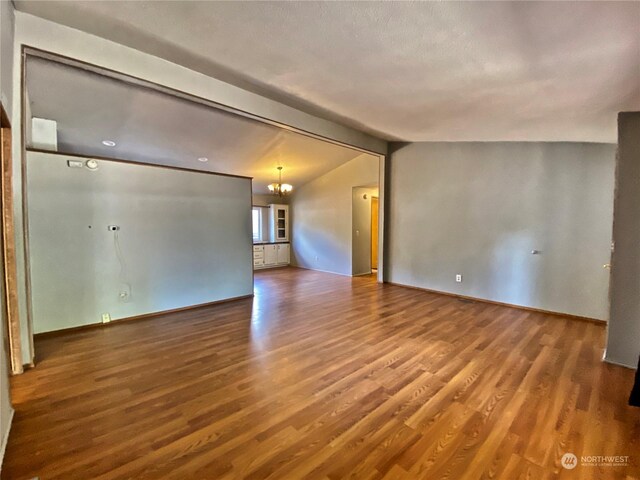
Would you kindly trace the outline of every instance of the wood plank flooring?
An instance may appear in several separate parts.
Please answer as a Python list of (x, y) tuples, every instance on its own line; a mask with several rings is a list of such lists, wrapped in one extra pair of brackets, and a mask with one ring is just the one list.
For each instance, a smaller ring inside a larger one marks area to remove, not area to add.
[[(2, 472), (2, 479), (229, 479), (520, 479), (640, 479), (640, 410), (626, 406), (633, 371), (601, 362), (606, 328), (597, 324), (448, 297), (375, 282), (372, 278), (352, 278), (290, 268), (256, 273), (256, 298), (143, 320), (133, 321), (36, 340), (38, 367), (12, 379), (15, 416)], [(630, 455), (626, 466), (579, 466), (569, 471), (559, 464), (564, 452), (586, 455)]]

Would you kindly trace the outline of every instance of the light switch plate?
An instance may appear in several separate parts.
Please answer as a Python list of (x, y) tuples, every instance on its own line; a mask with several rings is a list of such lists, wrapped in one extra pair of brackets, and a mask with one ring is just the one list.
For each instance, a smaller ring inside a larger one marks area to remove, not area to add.
[(68, 160), (67, 163), (68, 167), (73, 168), (83, 168), (84, 165), (82, 161), (74, 160)]

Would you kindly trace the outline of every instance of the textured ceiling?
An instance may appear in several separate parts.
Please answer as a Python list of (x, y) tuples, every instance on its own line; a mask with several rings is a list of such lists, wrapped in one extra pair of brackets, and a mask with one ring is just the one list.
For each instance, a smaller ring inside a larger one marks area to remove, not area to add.
[(616, 112), (640, 109), (640, 2), (205, 2), (15, 1), (18, 9), (142, 50), (309, 111), (323, 115), (388, 139), (453, 141), (458, 140), (591, 141), (616, 142)]
[[(283, 180), (297, 187), (362, 154), (357, 151), (322, 141), (141, 87), (135, 86), (93, 73), (37, 58), (29, 58), (27, 65), (27, 89), (32, 116), (54, 120), (58, 123), (58, 151), (89, 156), (102, 156), (206, 170), (254, 177), (254, 193), (267, 193), (266, 185), (277, 179), (277, 165), (283, 165)], [(106, 147), (101, 144), (104, 139), (116, 141), (116, 147)], [(197, 157), (209, 157), (208, 163), (198, 162)]]

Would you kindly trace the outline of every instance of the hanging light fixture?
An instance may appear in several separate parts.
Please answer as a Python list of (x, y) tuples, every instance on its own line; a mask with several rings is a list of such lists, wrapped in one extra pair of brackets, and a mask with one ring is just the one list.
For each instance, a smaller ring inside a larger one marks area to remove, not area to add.
[(283, 185), (281, 176), (283, 167), (279, 165), (277, 168), (279, 172), (279, 179), (277, 183), (273, 183), (268, 186), (269, 191), (273, 194), (280, 196), (284, 196), (290, 193), (293, 189), (292, 185), (284, 183)]

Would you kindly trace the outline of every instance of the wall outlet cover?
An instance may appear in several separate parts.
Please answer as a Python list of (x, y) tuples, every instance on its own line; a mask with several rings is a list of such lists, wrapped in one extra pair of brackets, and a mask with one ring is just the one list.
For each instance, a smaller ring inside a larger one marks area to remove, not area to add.
[(456, 274), (456, 275), (455, 279), (457, 283), (461, 283), (462, 281), (462, 274)]
[(110, 314), (108, 313), (103, 313), (102, 316), (102, 323), (109, 323), (111, 321)]

